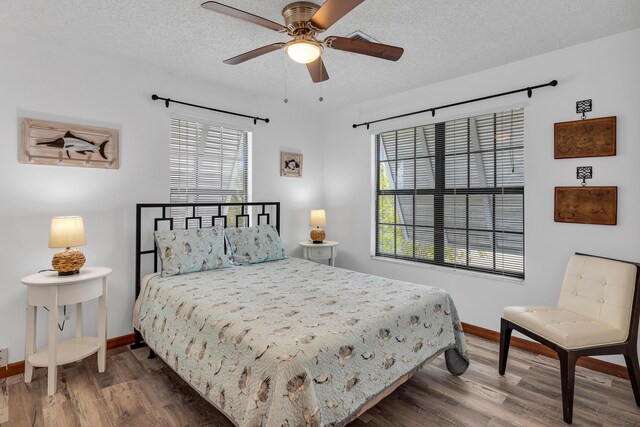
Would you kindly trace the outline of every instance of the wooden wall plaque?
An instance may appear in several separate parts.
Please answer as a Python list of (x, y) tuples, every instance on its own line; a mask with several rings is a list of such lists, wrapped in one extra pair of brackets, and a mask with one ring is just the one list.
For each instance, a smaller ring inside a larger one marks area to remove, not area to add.
[(26, 118), (21, 118), (21, 138), (19, 152), (19, 163), (31, 164), (84, 167), (95, 168), (119, 169), (119, 130), (115, 129), (97, 127)]
[(560, 222), (590, 224), (611, 225), (617, 225), (617, 186), (610, 186), (608, 187), (555, 187), (555, 213), (554, 218), (555, 222)]
[(590, 157), (612, 156), (616, 156), (616, 116), (573, 121), (559, 123), (555, 123), (554, 128), (554, 159)]

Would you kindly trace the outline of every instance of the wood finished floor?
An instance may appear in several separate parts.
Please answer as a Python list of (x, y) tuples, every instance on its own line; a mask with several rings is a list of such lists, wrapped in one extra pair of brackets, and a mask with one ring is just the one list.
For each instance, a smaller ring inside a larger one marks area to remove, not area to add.
[[(52, 398), (46, 395), (46, 369), (37, 369), (31, 384), (25, 384), (21, 375), (0, 380), (0, 420), (2, 426), (164, 426), (233, 426), (228, 420), (201, 397), (159, 359), (147, 360), (147, 348), (131, 351), (125, 347), (108, 351), (107, 372), (97, 373), (95, 356), (78, 363), (67, 365), (59, 370), (58, 392)], [(410, 426), (536, 426), (562, 425), (559, 370), (557, 361), (512, 348), (505, 378), (497, 374), (497, 343), (467, 335), (471, 366), (462, 377), (453, 377), (447, 372), (442, 356), (353, 423), (349, 427)], [(579, 367), (577, 371), (573, 426), (640, 426), (640, 408), (635, 406), (629, 381), (602, 374)]]

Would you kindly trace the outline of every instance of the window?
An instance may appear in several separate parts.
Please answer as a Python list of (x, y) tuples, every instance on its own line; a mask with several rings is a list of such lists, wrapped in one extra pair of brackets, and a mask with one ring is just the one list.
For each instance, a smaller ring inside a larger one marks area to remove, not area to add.
[[(172, 117), (170, 127), (170, 203), (249, 202), (249, 157), (250, 133), (242, 130), (233, 129), (192, 119), (187, 119)], [(230, 214), (233, 216), (233, 209), (240, 209), (232, 207)], [(172, 215), (182, 216), (178, 213), (172, 212)], [(211, 215), (218, 214), (212, 210)], [(227, 220), (233, 221), (232, 217)]]
[(387, 257), (524, 278), (524, 112), (522, 108), (506, 111), (437, 123), (418, 127), (376, 134), (376, 256)]

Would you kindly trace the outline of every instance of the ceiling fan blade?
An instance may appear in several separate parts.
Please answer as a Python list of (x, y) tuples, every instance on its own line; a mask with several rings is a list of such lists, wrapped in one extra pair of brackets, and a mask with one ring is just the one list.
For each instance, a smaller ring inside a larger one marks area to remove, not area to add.
[(282, 25), (262, 17), (219, 3), (215, 1), (207, 1), (201, 4), (203, 8), (229, 16), (261, 26), (275, 31), (284, 33), (288, 32), (288, 29)]
[(308, 70), (314, 83), (317, 83), (328, 80), (329, 78), (328, 74), (321, 57), (312, 62), (306, 64)]
[(403, 55), (404, 49), (399, 47), (370, 42), (367, 41), (355, 40), (349, 38), (332, 36), (325, 39), (326, 46), (334, 49), (356, 53), (375, 57), (393, 61), (397, 61)]
[(271, 52), (280, 49), (287, 44), (280, 42), (258, 48), (253, 50), (228, 59), (222, 62), (226, 64), (235, 65), (242, 63), (246, 61)]
[(314, 14), (309, 21), (314, 28), (321, 30), (325, 30), (327, 29), (365, 0), (326, 0), (324, 4)]

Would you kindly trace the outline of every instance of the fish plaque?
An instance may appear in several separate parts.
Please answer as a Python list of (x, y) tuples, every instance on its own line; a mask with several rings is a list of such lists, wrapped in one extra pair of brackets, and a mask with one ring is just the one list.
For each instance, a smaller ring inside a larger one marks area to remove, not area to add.
[(119, 130), (114, 129), (88, 126), (27, 118), (21, 118), (21, 138), (19, 154), (19, 163), (114, 169), (119, 169)]
[(301, 153), (297, 153), (281, 152), (280, 176), (295, 177), (302, 177), (302, 170), (303, 156)]

